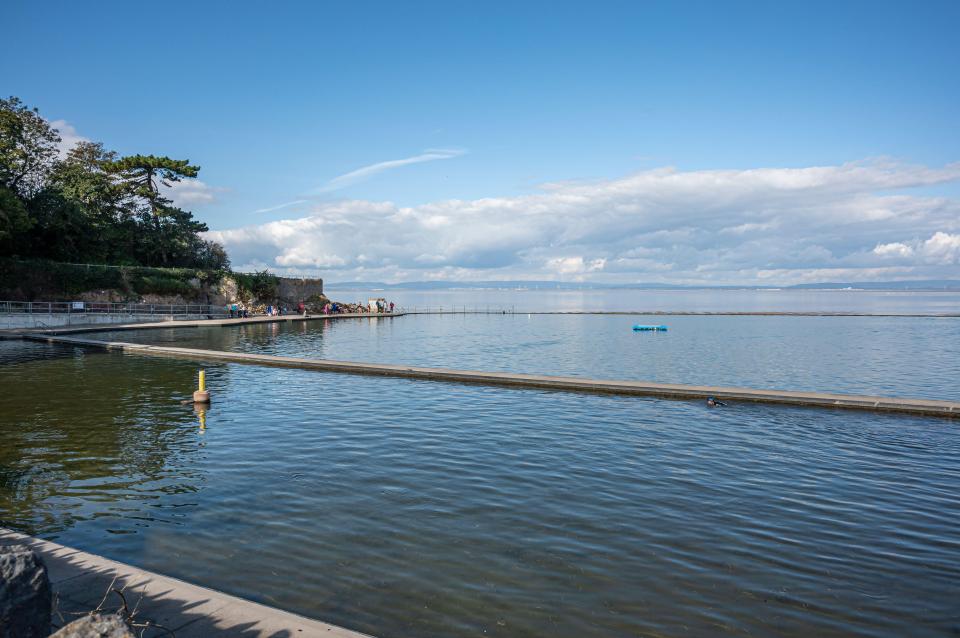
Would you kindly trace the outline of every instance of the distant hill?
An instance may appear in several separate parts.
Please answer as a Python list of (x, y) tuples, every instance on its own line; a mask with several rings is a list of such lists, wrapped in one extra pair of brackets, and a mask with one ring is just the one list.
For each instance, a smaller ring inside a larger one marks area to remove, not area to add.
[(506, 290), (527, 289), (572, 290), (603, 289), (673, 289), (685, 287), (666, 284), (612, 284), (531, 280), (517, 280), (513, 281), (472, 281), (468, 282), (446, 281), (422, 281), (393, 283), (360, 281), (325, 283), (325, 288), (332, 290), (374, 290), (378, 289), (389, 290), (437, 290), (492, 289)]
[(821, 290), (845, 290), (933, 291), (942, 290), (960, 291), (960, 280), (928, 280), (872, 282), (828, 282), (779, 286), (768, 285), (762, 286), (690, 286), (654, 283), (610, 284), (583, 282), (564, 282), (533, 280), (519, 280), (515, 281), (489, 281), (467, 282), (445, 281), (422, 281), (395, 283), (354, 281), (346, 282), (326, 283), (325, 288), (329, 290), (453, 290), (476, 289), (515, 290), (519, 289), (542, 290), (581, 290), (614, 289), (681, 290), (715, 289), (719, 290), (744, 289), (767, 289), (771, 288)]

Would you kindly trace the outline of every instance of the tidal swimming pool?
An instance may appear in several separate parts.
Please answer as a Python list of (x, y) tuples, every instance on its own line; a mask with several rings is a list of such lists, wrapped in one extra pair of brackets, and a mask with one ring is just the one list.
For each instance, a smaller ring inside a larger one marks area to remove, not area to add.
[[(960, 318), (866, 317), (663, 316), (544, 315), (427, 315), (397, 317), (243, 325), (234, 327), (184, 328), (96, 333), (91, 338), (314, 358), (615, 379), (627, 379), (700, 385), (731, 386), (960, 400)], [(631, 328), (634, 323), (669, 324), (669, 332), (635, 333)]]
[(191, 392), (198, 363), (19, 342), (0, 342), (0, 525), (379, 636), (597, 636), (746, 634), (757, 635), (948, 635), (960, 628), (960, 438), (955, 421), (862, 413), (736, 404), (717, 410), (692, 402), (497, 388), (223, 364), (204, 363), (214, 398), (202, 430), (193, 407), (179, 404)]

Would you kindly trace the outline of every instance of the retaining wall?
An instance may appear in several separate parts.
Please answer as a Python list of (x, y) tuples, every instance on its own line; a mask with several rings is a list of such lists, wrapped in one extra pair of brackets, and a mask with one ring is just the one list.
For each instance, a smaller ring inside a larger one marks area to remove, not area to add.
[(91, 325), (109, 325), (114, 324), (121, 325), (142, 322), (165, 322), (206, 319), (205, 315), (186, 314), (178, 315), (163, 315), (159, 314), (137, 315), (132, 315), (84, 313), (0, 313), (0, 330), (6, 329), (39, 328), (39, 329)]

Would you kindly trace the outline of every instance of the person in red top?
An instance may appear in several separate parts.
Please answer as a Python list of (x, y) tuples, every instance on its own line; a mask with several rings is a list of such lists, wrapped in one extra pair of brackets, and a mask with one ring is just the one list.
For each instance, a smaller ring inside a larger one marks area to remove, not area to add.
[(394, 302), (391, 301), (389, 304), (389, 312), (392, 313), (394, 312)]
[(305, 306), (302, 300), (298, 305), (297, 308), (299, 314), (304, 315), (305, 315)]

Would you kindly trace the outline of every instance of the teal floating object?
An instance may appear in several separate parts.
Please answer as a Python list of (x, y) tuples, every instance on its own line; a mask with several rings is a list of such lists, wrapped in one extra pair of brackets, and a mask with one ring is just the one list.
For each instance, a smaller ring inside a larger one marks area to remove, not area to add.
[(665, 325), (642, 325), (638, 324), (633, 326), (633, 331), (667, 331), (668, 327)]

